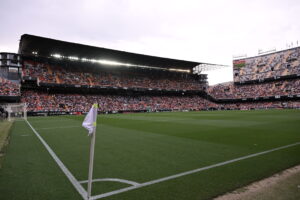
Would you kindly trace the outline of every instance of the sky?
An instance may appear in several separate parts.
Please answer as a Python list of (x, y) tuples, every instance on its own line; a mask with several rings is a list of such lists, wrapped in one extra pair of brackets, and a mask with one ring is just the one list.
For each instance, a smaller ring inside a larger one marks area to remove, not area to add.
[(259, 49), (266, 50), (274, 48), (278, 50), (297, 45), (297, 40), (300, 44), (300, 0), (212, 0), (208, 1), (198, 0), (63, 0), (1, 0), (0, 25), (0, 52), (17, 52), (20, 36), (26, 33), (56, 39), (131, 52), (192, 61), (229, 65), (225, 68), (207, 72), (210, 85), (225, 82), (232, 81), (232, 60), (234, 55), (248, 54), (247, 56), (256, 56)]

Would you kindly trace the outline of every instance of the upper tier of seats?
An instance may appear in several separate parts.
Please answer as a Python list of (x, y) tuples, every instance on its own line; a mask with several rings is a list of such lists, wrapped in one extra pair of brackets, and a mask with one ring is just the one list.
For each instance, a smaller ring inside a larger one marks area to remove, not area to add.
[(24, 61), (22, 72), (23, 77), (26, 76), (38, 78), (40, 83), (50, 83), (74, 85), (83, 85), (96, 86), (113, 87), (140, 88), (172, 90), (205, 90), (207, 83), (199, 80), (199, 76), (185, 73), (166, 72), (164, 71), (159, 72), (156, 70), (135, 70), (121, 71), (110, 69), (112, 70), (102, 70), (100, 69), (92, 72), (81, 69), (75, 69), (57, 66), (29, 61)]
[(233, 61), (234, 78), (234, 82), (243, 82), (255, 80), (261, 80), (269, 78), (287, 76), (296, 74), (300, 74), (300, 47), (296, 47), (298, 48), (291, 49), (270, 54), (266, 55), (236, 60)]

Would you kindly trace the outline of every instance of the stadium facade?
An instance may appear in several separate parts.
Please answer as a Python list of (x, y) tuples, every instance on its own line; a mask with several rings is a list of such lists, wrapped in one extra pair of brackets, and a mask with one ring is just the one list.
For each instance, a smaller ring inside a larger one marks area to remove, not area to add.
[(217, 66), (213, 64), (158, 57), (96, 47), (62, 41), (25, 34), (21, 36), (18, 54), (0, 53), (0, 102), (18, 102), (27, 103), (29, 115), (80, 114), (87, 111), (92, 103), (98, 102), (100, 106), (100, 112), (108, 113), (131, 112), (177, 111), (201, 110), (234, 109), (300, 108), (300, 47), (254, 57), (235, 60), (233, 62), (233, 72), (234, 82), (209, 87), (207, 81), (207, 75), (199, 73), (205, 67), (213, 68)]

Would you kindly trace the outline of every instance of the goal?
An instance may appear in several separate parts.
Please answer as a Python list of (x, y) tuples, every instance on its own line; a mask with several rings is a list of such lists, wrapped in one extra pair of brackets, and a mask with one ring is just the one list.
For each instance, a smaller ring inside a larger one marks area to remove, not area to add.
[(2, 106), (7, 113), (7, 117), (8, 121), (17, 120), (27, 120), (27, 107), (26, 103), (12, 103), (3, 105)]

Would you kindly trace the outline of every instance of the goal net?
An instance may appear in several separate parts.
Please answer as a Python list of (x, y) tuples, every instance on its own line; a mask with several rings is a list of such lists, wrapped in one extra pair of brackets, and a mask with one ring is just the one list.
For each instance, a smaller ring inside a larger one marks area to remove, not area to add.
[(14, 103), (12, 104), (8, 104), (0, 105), (3, 107), (7, 114), (7, 118), (9, 121), (16, 120), (27, 120), (27, 107), (25, 103)]

